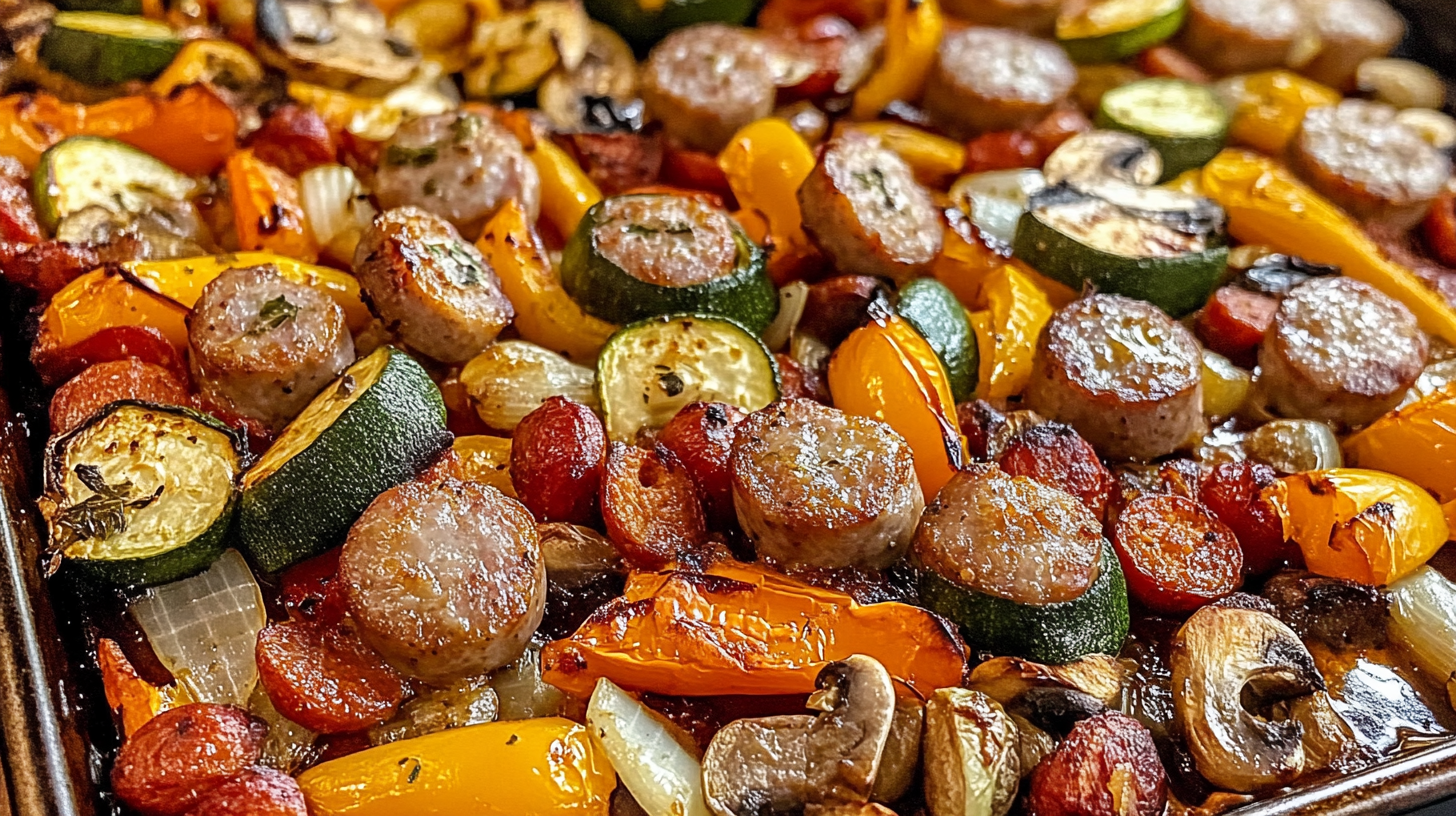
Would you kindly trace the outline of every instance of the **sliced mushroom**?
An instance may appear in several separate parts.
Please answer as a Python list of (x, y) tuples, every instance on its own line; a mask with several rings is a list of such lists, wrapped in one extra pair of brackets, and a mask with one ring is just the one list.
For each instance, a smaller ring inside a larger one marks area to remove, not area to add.
[(1326, 692), (1321, 691), (1296, 699), (1290, 708), (1290, 716), (1304, 728), (1303, 743), (1306, 755), (1305, 772), (1324, 769), (1355, 746), (1355, 735), (1349, 724), (1334, 709)]
[(909, 697), (897, 698), (889, 736), (881, 760), (880, 768), (871, 793), (872, 801), (884, 803), (895, 802), (904, 796), (914, 782), (920, 765), (924, 712), (924, 706), (919, 700)]
[(641, 125), (644, 105), (636, 98), (637, 80), (637, 64), (630, 46), (611, 28), (593, 21), (589, 26), (589, 38), (582, 58), (575, 67), (558, 66), (547, 75), (538, 89), (538, 104), (556, 128), (563, 132), (630, 130)]
[(1254, 792), (1288, 784), (1311, 764), (1304, 743), (1305, 727), (1287, 715), (1296, 699), (1323, 690), (1325, 685), (1310, 654), (1293, 630), (1265, 611), (1208, 605), (1197, 611), (1180, 629), (1172, 644), (1171, 662), (1175, 720), (1184, 735), (1199, 771), (1214, 785), (1236, 792)]
[(889, 674), (877, 661), (859, 654), (826, 666), (817, 677), (817, 690), (810, 698), (808, 707), (820, 710), (818, 715), (795, 715), (736, 720), (716, 733), (703, 758), (703, 790), (709, 808), (719, 816), (739, 816), (810, 812), (821, 816), (865, 812), (888, 743), (896, 708), (895, 695)]
[(1042, 687), (1058, 687), (1075, 690), (1098, 700), (1105, 706), (1116, 707), (1122, 696), (1124, 686), (1131, 670), (1127, 664), (1113, 657), (1097, 654), (1084, 657), (1064, 665), (1050, 666), (1015, 657), (997, 657), (979, 664), (971, 673), (968, 686), (989, 696), (1003, 705), (1014, 706), (1030, 689)]
[(1161, 176), (1163, 168), (1161, 156), (1141, 137), (1120, 131), (1092, 130), (1074, 136), (1051, 153), (1043, 167), (1043, 174), (1049, 187), (1066, 182), (1077, 188), (1107, 180), (1114, 180), (1140, 186), (1152, 185)]
[(541, 0), (522, 10), (509, 12), (478, 24), (468, 49), (470, 61), (464, 72), (465, 93), (471, 97), (493, 97), (513, 95), (535, 89), (549, 72), (559, 65), (573, 71), (586, 55), (591, 38), (590, 22), (580, 0)]
[(566, 588), (575, 588), (591, 583), (606, 574), (619, 572), (624, 568), (620, 554), (610, 540), (590, 528), (564, 523), (548, 523), (536, 525), (541, 541), (541, 550), (549, 581)]
[(362, 0), (258, 0), (255, 21), (260, 57), (264, 62), (285, 72), (294, 79), (369, 96), (379, 96), (407, 82), (420, 64), (420, 56), (414, 47), (398, 39), (390, 32), (384, 15), (376, 6)]
[(927, 808), (932, 816), (1002, 816), (1009, 811), (1018, 789), (1021, 773), (1021, 752), (1017, 726), (1001, 705), (985, 694), (967, 689), (947, 688), (936, 691), (926, 704), (924, 792)]

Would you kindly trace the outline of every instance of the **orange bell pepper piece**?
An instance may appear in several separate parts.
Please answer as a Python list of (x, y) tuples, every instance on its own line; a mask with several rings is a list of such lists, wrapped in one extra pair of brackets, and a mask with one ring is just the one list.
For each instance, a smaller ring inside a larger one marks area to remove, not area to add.
[(594, 359), (617, 326), (587, 314), (564, 290), (557, 272), (552, 266), (541, 239), (531, 224), (528, 215), (513, 198), (499, 209), (487, 224), (477, 245), (500, 277), (503, 292), (515, 307), (516, 315), (514, 324), (522, 338), (564, 355), (577, 362), (588, 362)]
[(168, 96), (140, 95), (121, 97), (89, 106), (63, 102), (49, 94), (17, 94), (0, 99), (0, 153), (16, 157), (29, 170), (34, 168), (42, 152), (70, 135), (89, 135), (115, 138), (150, 154), (186, 174), (201, 175), (213, 173), (237, 147), (237, 115), (214, 91), (200, 84), (180, 88)]
[(965, 667), (966, 648), (956, 633), (927, 611), (900, 603), (859, 604), (846, 594), (804, 584), (755, 565), (720, 561), (701, 574), (677, 571), (632, 573), (622, 596), (606, 603), (570, 637), (547, 644), (542, 651), (543, 679), (570, 693), (586, 698), (598, 678), (606, 677), (625, 689), (683, 696), (800, 694), (814, 691), (816, 674), (827, 664), (859, 652), (878, 659), (895, 678), (925, 696), (937, 688), (958, 685)]
[(917, 477), (927, 502), (932, 499), (967, 459), (965, 442), (955, 421), (956, 409), (945, 370), (931, 346), (904, 320), (894, 315), (878, 318), (851, 333), (830, 358), (827, 380), (835, 406), (848, 413), (877, 419), (888, 424), (905, 439), (913, 452)]
[[(54, 382), (63, 379), (86, 364), (101, 361), (89, 355), (79, 355), (88, 359), (71, 359), (91, 338), (107, 333), (134, 328), (155, 336), (169, 348), (174, 358), (185, 354), (188, 338), (185, 321), (187, 309), (128, 281), (116, 270), (98, 269), (79, 276), (55, 295), (41, 315), (37, 338), (32, 348), (32, 359), (46, 382)], [(168, 361), (151, 359), (160, 364), (167, 365)], [(103, 359), (118, 359), (115, 355)]]
[(994, 351), (990, 379), (985, 388), (976, 392), (990, 399), (1003, 399), (1022, 392), (1030, 382), (1037, 344), (1042, 330), (1055, 311), (1046, 296), (1029, 277), (1013, 266), (1005, 265), (989, 275), (983, 287), (986, 303), (990, 311)]
[(949, 226), (945, 230), (942, 253), (931, 263), (931, 275), (952, 290), (965, 306), (978, 310), (985, 299), (981, 288), (991, 273), (1008, 264), (1034, 283), (1055, 308), (1061, 308), (1079, 297), (1078, 293), (1066, 285), (1042, 275), (1019, 259), (1009, 258), (995, 251), (967, 231), (974, 232), (974, 227), (966, 223)]
[(1281, 479), (1263, 492), (1282, 520), (1285, 537), (1299, 545), (1309, 569), (1318, 574), (1383, 587), (1422, 567), (1448, 540), (1449, 532), (1443, 507), (1426, 491), (1404, 478), (1377, 471), (1344, 468), (1306, 472)]
[(816, 158), (806, 142), (782, 119), (770, 118), (753, 122), (738, 131), (717, 159), (742, 210), (740, 220), (752, 240), (773, 248), (768, 263), (771, 274), (776, 282), (784, 283), (795, 279), (806, 266), (817, 261), (819, 253), (803, 229), (797, 190), (813, 169)]
[(110, 708), (119, 714), (124, 737), (129, 737), (164, 709), (165, 703), (162, 690), (141, 678), (116, 641), (103, 637), (98, 643), (98, 664), (102, 677), (105, 697)]
[(234, 222), (240, 250), (264, 250), (310, 263), (317, 260), (318, 248), (316, 239), (308, 224), (302, 207), (299, 183), (285, 172), (256, 158), (252, 150), (240, 150), (228, 158), (226, 168), (234, 214)]
[(1434, 494), (1441, 503), (1456, 500), (1456, 382), (1416, 402), (1387, 414), (1345, 441), (1343, 449), (1346, 462), (1350, 466), (1386, 472), (1408, 479)]
[(1281, 155), (1297, 131), (1306, 112), (1311, 108), (1338, 104), (1343, 95), (1334, 89), (1288, 71), (1277, 70), (1248, 75), (1230, 81), (1236, 101), (1233, 108), (1229, 134), (1233, 142), (1250, 146), (1272, 156)]
[(851, 109), (852, 118), (864, 120), (876, 118), (892, 101), (913, 101), (919, 98), (934, 63), (944, 28), (944, 20), (937, 0), (889, 0), (886, 10), (885, 23), (886, 34), (882, 61), (879, 67), (855, 93)]

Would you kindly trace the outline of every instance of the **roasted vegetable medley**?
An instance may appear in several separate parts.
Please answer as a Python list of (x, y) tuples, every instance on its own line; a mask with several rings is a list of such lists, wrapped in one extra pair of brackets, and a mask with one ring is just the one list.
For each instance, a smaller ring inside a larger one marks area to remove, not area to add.
[(9, 316), (50, 403), (39, 506), (49, 537), (42, 561), (82, 678), (103, 690), (118, 738), (95, 738), (105, 802), (137, 816), (603, 815), (1207, 816), (1450, 739), (1456, 726), (1456, 548), (1444, 552), (1456, 515), (1456, 130), (1438, 74), (1392, 55), (1406, 24), (1380, 0), (63, 0), (0, 0), (6, 93), (0, 100), (0, 258)]

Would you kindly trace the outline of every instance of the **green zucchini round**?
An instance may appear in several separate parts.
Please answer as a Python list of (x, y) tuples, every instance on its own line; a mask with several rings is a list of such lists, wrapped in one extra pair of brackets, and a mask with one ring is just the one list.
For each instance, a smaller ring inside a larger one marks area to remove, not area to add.
[(138, 16), (97, 11), (65, 11), (57, 13), (39, 46), (38, 56), (47, 67), (89, 85), (108, 86), (132, 80), (144, 80), (156, 77), (170, 64), (182, 47), (183, 40), (166, 24)]
[(934, 278), (918, 278), (900, 289), (896, 310), (932, 347), (946, 369), (954, 400), (958, 403), (973, 399), (979, 376), (979, 350), (976, 338), (965, 309), (949, 288)]
[(1202, 167), (1223, 149), (1231, 119), (1230, 114), (1209, 86), (1174, 79), (1150, 78), (1112, 89), (1102, 96), (1095, 121), (1098, 127), (1124, 131), (1143, 137), (1161, 156), (1163, 163), (1162, 181), (1168, 181), (1188, 170)]

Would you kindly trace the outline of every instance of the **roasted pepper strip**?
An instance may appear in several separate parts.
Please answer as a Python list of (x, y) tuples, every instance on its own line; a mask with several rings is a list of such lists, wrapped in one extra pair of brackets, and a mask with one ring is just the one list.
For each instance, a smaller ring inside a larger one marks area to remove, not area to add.
[(1408, 479), (1435, 494), (1442, 503), (1456, 500), (1456, 382), (1439, 391), (1384, 416), (1347, 440), (1343, 447), (1346, 462), (1351, 466), (1387, 472)]
[(299, 775), (298, 781), (312, 816), (463, 816), (549, 816), (606, 816), (616, 779), (611, 766), (589, 738), (586, 727), (555, 717), (490, 723), (455, 728), (371, 748), (317, 765)]
[(1027, 275), (1008, 263), (989, 275), (983, 287), (985, 303), (990, 311), (995, 348), (988, 390), (982, 392), (988, 399), (1003, 399), (1021, 393), (1029, 384), (1039, 336), (1054, 310), (1047, 297)]
[(1288, 71), (1279, 70), (1257, 73), (1228, 80), (1235, 100), (1229, 134), (1233, 142), (1249, 146), (1270, 155), (1281, 155), (1297, 131), (1306, 112), (1311, 108), (1337, 104), (1343, 97), (1338, 91)]
[(878, 318), (851, 333), (833, 354), (828, 369), (828, 383), (835, 406), (848, 413), (874, 418), (887, 423), (905, 439), (913, 452), (917, 476), (927, 502), (933, 499), (966, 459), (965, 444), (954, 421), (956, 411), (947, 374), (931, 346), (907, 323), (896, 315)]
[(945, 189), (954, 178), (961, 173), (966, 160), (966, 147), (961, 143), (911, 126), (893, 122), (868, 122), (851, 125), (853, 129), (879, 138), (884, 146), (896, 153), (910, 166), (921, 183), (937, 189)]
[(213, 173), (236, 148), (238, 122), (235, 112), (208, 87), (195, 84), (167, 96), (138, 95), (122, 97), (88, 106), (63, 102), (47, 94), (16, 94), (0, 99), (0, 154), (15, 156), (29, 170), (33, 169), (43, 151), (69, 136), (90, 135), (114, 138), (145, 151), (187, 174), (200, 175)]
[(213, 83), (231, 87), (254, 85), (263, 81), (263, 71), (259, 62), (249, 51), (238, 44), (227, 40), (194, 40), (184, 45), (172, 62), (151, 84), (150, 90), (158, 96), (165, 97), (181, 87), (201, 83)]
[(311, 263), (318, 259), (318, 246), (301, 204), (301, 195), (298, 182), (283, 171), (256, 158), (252, 150), (240, 150), (228, 158), (226, 168), (234, 214), (234, 223), (240, 248), (244, 250), (265, 250)]
[(101, 638), (97, 645), (97, 657), (107, 703), (114, 712), (118, 713), (122, 724), (123, 736), (128, 737), (163, 710), (165, 705), (162, 690), (140, 677), (119, 646), (113, 639)]
[(741, 219), (753, 241), (773, 248), (768, 264), (775, 281), (781, 283), (791, 280), (819, 254), (803, 230), (797, 190), (815, 166), (815, 155), (804, 141), (784, 120), (771, 118), (752, 123), (739, 130), (717, 158), (743, 213), (758, 217)]
[[(37, 337), (32, 349), (32, 358), (43, 378), (52, 383), (70, 376), (77, 365), (102, 361), (97, 359), (71, 360), (72, 352), (97, 335), (119, 329), (137, 328), (156, 335), (178, 356), (186, 351), (188, 334), (185, 322), (187, 309), (131, 283), (115, 271), (99, 269), (79, 276), (54, 296), (41, 315)], [(148, 360), (166, 365), (166, 361)]]
[(814, 690), (817, 673), (828, 663), (859, 652), (876, 658), (896, 678), (922, 694), (960, 682), (965, 660), (965, 646), (956, 633), (927, 611), (900, 603), (859, 604), (843, 593), (802, 583), (754, 565), (720, 561), (705, 572), (633, 573), (622, 596), (601, 607), (570, 637), (550, 643), (542, 651), (543, 679), (573, 694), (586, 697), (599, 677), (606, 677), (626, 689), (685, 696), (800, 694)]
[(618, 327), (587, 314), (565, 291), (527, 214), (514, 199), (506, 203), (487, 224), (477, 245), (500, 277), (503, 292), (516, 308), (515, 326), (522, 338), (562, 354), (580, 363), (594, 359), (608, 338)]
[(944, 28), (944, 22), (937, 0), (890, 0), (887, 6), (885, 20), (885, 45), (881, 64), (855, 93), (851, 110), (852, 118), (864, 120), (876, 118), (890, 103), (898, 100), (913, 101), (919, 98), (934, 62)]
[(603, 199), (601, 191), (576, 162), (564, 151), (548, 139), (535, 139), (533, 144), (526, 145), (529, 158), (537, 170), (541, 184), (541, 214), (564, 237), (571, 235), (588, 210)]
[(1227, 210), (1230, 233), (1242, 243), (1266, 245), (1277, 251), (1316, 262), (1340, 266), (1344, 274), (1371, 285), (1406, 305), (1415, 315), (1424, 331), (1456, 344), (1456, 310), (1406, 268), (1390, 260), (1353, 219), (1297, 179), (1271, 159), (1248, 151), (1225, 150), (1202, 169), (1203, 192)]
[(1447, 541), (1449, 533), (1442, 506), (1426, 491), (1404, 478), (1376, 471), (1346, 468), (1302, 473), (1282, 479), (1264, 490), (1282, 521), (1285, 536), (1299, 545), (1309, 569), (1318, 574), (1378, 586), (1389, 585), (1424, 565)]
[(358, 282), (352, 275), (334, 268), (307, 263), (272, 252), (240, 252), (228, 254), (156, 261), (133, 261), (122, 264), (123, 274), (133, 282), (190, 310), (200, 297), (204, 287), (223, 272), (229, 269), (271, 264), (286, 278), (310, 286), (329, 296), (343, 309), (350, 330), (357, 333), (367, 328), (373, 318), (361, 299)]

